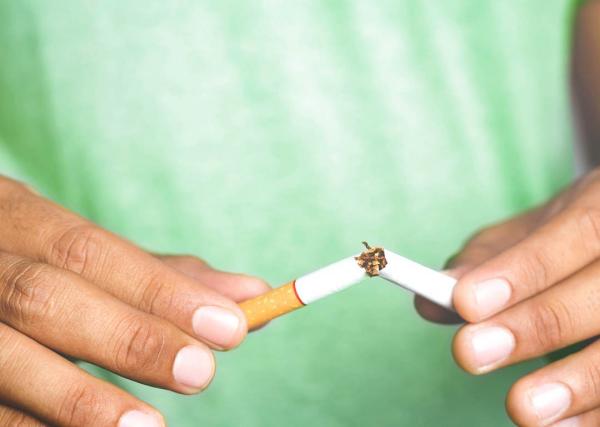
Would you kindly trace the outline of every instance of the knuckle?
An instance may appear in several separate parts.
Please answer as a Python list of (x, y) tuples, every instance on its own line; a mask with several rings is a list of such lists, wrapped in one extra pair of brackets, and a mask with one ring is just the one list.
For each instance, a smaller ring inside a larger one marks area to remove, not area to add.
[(550, 283), (550, 279), (552, 276), (552, 262), (544, 251), (539, 249), (533, 249), (528, 251), (526, 257), (521, 257), (519, 263), (520, 275), (522, 275), (519, 281), (531, 287), (531, 289), (527, 289), (528, 293), (532, 293), (546, 288)]
[(40, 426), (42, 423), (37, 422), (23, 413), (13, 410), (6, 408), (0, 408), (0, 425), (4, 426), (19, 427), (27, 427)]
[(529, 390), (531, 386), (528, 376), (519, 380), (511, 386), (511, 387), (506, 398), (506, 412), (516, 425), (528, 425), (527, 421), (528, 415), (527, 407), (522, 404), (527, 401), (528, 390)]
[(561, 347), (574, 329), (574, 322), (571, 318), (572, 315), (561, 301), (554, 301), (553, 303), (540, 305), (532, 309), (530, 320), (531, 324), (528, 330), (531, 331), (531, 337), (536, 348), (545, 351), (549, 351)]
[(95, 387), (85, 384), (77, 384), (70, 387), (57, 410), (56, 418), (61, 425), (74, 426), (92, 425), (100, 419), (100, 414), (104, 405), (103, 400)]
[(160, 365), (167, 341), (164, 330), (141, 316), (136, 315), (125, 318), (117, 328), (117, 333), (113, 339), (115, 344), (109, 347), (115, 350), (110, 352), (114, 358), (114, 365), (122, 372), (126, 372), (134, 370), (151, 370), (158, 369)]
[(584, 385), (583, 389), (586, 390), (586, 394), (594, 397), (595, 398), (600, 398), (600, 354), (597, 349), (589, 349), (589, 351), (595, 351), (594, 355), (587, 360), (584, 367), (583, 378), (582, 380)]
[(82, 274), (88, 270), (93, 262), (98, 264), (101, 260), (103, 243), (104, 238), (101, 232), (97, 227), (87, 224), (79, 224), (68, 228), (50, 243), (49, 263), (64, 269), (69, 270), (78, 274)]
[(156, 314), (165, 313), (175, 309), (176, 293), (176, 289), (166, 280), (160, 272), (147, 275), (147, 278), (139, 289), (138, 295), (136, 299), (136, 307), (142, 311), (152, 314)]
[(5, 219), (8, 220), (16, 226), (20, 227), (24, 227), (25, 220), (30, 213), (30, 209), (29, 205), (31, 192), (27, 190), (24, 184), (9, 180), (0, 180), (0, 211)]
[(51, 315), (56, 308), (55, 297), (57, 290), (57, 281), (48, 267), (42, 264), (34, 263), (24, 260), (16, 260), (5, 270), (0, 277), (2, 283), (0, 293), (0, 307), (3, 312), (14, 320), (20, 322), (28, 322), (34, 319)]

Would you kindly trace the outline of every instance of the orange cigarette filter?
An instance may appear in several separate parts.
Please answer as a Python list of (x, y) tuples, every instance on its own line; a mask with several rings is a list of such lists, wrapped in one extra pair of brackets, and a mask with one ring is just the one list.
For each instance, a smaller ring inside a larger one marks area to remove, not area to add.
[(251, 330), (260, 326), (275, 318), (298, 309), (304, 305), (296, 293), (295, 288), (295, 280), (278, 288), (273, 289), (265, 294), (241, 303), (240, 307), (245, 314), (247, 321), (248, 329)]

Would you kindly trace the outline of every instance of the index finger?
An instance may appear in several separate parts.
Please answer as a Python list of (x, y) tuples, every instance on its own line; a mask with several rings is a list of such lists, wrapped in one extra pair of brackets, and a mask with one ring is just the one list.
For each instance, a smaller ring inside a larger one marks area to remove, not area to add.
[(468, 272), (459, 280), (454, 292), (454, 304), (461, 316), (471, 322), (477, 322), (489, 317), (558, 283), (594, 260), (600, 255), (600, 211), (586, 208), (572, 207), (561, 212), (532, 232), (529, 236)]
[[(470, 238), (463, 248), (446, 262), (445, 268), (446, 273), (459, 280), (469, 271), (488, 260), (525, 237), (534, 229), (540, 214), (539, 209), (532, 209), (502, 222), (483, 229)], [(414, 304), (417, 311), (424, 318), (435, 323), (448, 324), (460, 323), (464, 321), (457, 313), (448, 310), (418, 295), (415, 295)]]
[(73, 213), (28, 191), (23, 185), (9, 180), (0, 180), (0, 205), (4, 214), (0, 223), (0, 249), (75, 272), (133, 307), (168, 320), (183, 330), (215, 348), (224, 349), (231, 348), (239, 344), (246, 334), (246, 318), (235, 303), (167, 265), (124, 239), (102, 229)]
[(83, 370), (35, 341), (0, 322), (0, 365), (0, 401), (16, 408), (21, 409), (41, 420), (59, 426), (132, 426), (131, 419), (135, 418), (143, 420), (147, 426), (158, 427), (165, 426), (162, 417), (155, 409), (113, 385), (92, 376)]

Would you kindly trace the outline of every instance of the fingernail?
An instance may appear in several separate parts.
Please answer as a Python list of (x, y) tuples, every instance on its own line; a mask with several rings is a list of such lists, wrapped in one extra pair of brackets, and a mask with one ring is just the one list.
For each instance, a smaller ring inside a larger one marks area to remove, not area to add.
[(231, 311), (220, 307), (212, 306), (206, 306), (198, 309), (194, 313), (192, 321), (194, 331), (198, 337), (209, 341), (215, 344), (225, 347), (229, 346), (234, 340), (240, 325), (240, 319)]
[(195, 346), (188, 346), (183, 348), (178, 352), (173, 365), (173, 373), (175, 381), (184, 386), (197, 389), (201, 389), (205, 388), (213, 377), (215, 367), (213, 355), (209, 350)]
[(471, 336), (471, 344), (474, 355), (475, 363), (480, 371), (484, 371), (488, 370), (495, 365), (508, 357), (514, 349), (515, 345), (515, 339), (513, 335), (508, 329), (501, 327), (486, 327), (474, 331)]
[(582, 424), (581, 417), (579, 416), (575, 416), (577, 417), (573, 417), (563, 420), (552, 425), (552, 427), (580, 427)]
[(543, 422), (551, 422), (557, 418), (568, 409), (571, 403), (571, 392), (565, 385), (557, 383), (552, 383), (540, 386), (530, 392), (529, 396), (531, 404), (539, 420)]
[(477, 312), (481, 318), (486, 317), (497, 312), (505, 306), (510, 298), (511, 294), (511, 285), (504, 279), (491, 279), (475, 284), (474, 287), (474, 293)]
[(163, 427), (164, 424), (158, 415), (153, 414), (136, 410), (132, 410), (122, 415), (118, 423), (118, 427)]

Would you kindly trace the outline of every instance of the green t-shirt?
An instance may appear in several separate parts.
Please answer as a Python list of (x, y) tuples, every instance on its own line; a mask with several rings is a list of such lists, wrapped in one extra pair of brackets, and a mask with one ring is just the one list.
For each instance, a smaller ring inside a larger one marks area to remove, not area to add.
[[(572, 178), (572, 164), (567, 77), (572, 0), (435, 1), (413, 0), (260, 1), (8, 0), (0, 2), (0, 166), (4, 172), (28, 181), (49, 196), (107, 228), (158, 252), (195, 253), (219, 268), (257, 275), (276, 285), (358, 251), (362, 240), (384, 246), (436, 268), (477, 228), (543, 200)], [(515, 379), (534, 367), (535, 363), (476, 378), (459, 371), (449, 353), (454, 329), (425, 323), (414, 313), (410, 294), (375, 279), (273, 322), (268, 328), (250, 336), (240, 349), (218, 356), (219, 369), (212, 387), (200, 396), (185, 397), (140, 385), (96, 371), (159, 408), (174, 427), (372, 426), (508, 426), (503, 407), (504, 394)]]

